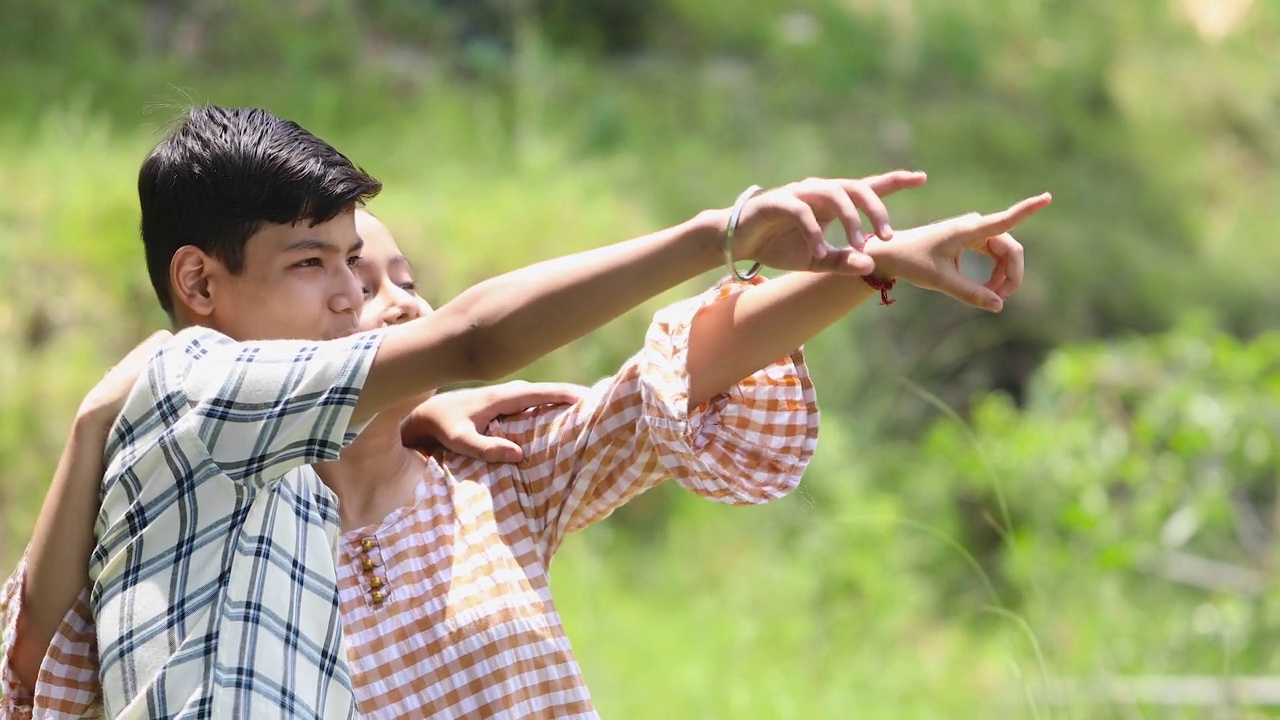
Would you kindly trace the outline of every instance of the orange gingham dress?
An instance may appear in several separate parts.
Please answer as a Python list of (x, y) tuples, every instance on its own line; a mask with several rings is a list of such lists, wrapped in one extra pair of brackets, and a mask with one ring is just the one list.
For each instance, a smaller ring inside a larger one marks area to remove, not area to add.
[[(749, 377), (702, 407), (686, 413), (688, 385), (685, 363), (689, 326), (701, 305), (744, 286), (724, 283), (705, 295), (667, 307), (655, 316), (642, 350), (574, 406), (546, 406), (497, 420), (487, 432), (511, 439), (526, 450), (520, 464), (490, 464), (448, 453), (431, 461), (413, 505), (397, 509), (379, 524), (343, 533), (339, 543), (338, 577), (343, 621), (358, 706), (362, 716), (381, 718), (597, 717), (551, 596), (548, 572), (550, 561), (566, 534), (604, 518), (629, 499), (669, 477), (702, 497), (729, 504), (763, 503), (794, 490), (816, 447), (819, 419), (815, 392), (800, 350)], [(36, 719), (90, 715), (100, 694), (89, 614), (79, 605), (69, 613), (42, 666), (34, 696), (18, 687), (6, 662), (0, 717), (27, 717), (34, 703)], [(19, 567), (0, 598), (6, 647), (13, 639), (23, 567)]]

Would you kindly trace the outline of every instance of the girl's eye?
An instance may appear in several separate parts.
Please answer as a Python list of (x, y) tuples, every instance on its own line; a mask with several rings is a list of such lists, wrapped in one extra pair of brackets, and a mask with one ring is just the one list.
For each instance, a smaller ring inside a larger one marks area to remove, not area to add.
[(362, 291), (363, 295), (367, 297), (371, 295), (371, 293), (370, 289), (366, 286), (364, 286), (363, 288), (362, 286)]
[(417, 283), (412, 281), (400, 284), (401, 288), (408, 292), (416, 292), (417, 288)]

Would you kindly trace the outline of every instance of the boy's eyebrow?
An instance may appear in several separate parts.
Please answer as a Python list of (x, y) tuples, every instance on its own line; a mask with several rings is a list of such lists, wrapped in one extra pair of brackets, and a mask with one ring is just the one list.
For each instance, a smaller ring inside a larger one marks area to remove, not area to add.
[[(302, 238), (291, 243), (284, 248), (283, 252), (309, 251), (319, 251), (331, 253), (342, 253), (342, 249), (337, 245), (329, 241), (317, 238)], [(347, 253), (357, 252), (363, 249), (364, 243), (363, 238), (356, 238), (347, 249)]]

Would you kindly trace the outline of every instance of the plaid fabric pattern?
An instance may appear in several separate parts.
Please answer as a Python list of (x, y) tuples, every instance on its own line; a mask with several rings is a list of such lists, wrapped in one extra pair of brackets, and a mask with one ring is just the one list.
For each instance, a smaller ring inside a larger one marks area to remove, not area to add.
[[(669, 478), (705, 498), (735, 504), (766, 502), (794, 490), (816, 447), (819, 419), (815, 392), (800, 351), (757, 373), (704, 406), (687, 411), (688, 381), (684, 361), (690, 323), (700, 307), (743, 286), (723, 284), (704, 296), (668, 307), (657, 314), (641, 351), (573, 407), (541, 407), (494, 422), (488, 432), (510, 438), (526, 449), (526, 460), (518, 465), (493, 465), (451, 454), (431, 462), (414, 504), (395, 511), (378, 525), (342, 533), (339, 546), (338, 585), (356, 698), (361, 715), (373, 718), (432, 717), (464, 718), (591, 717), (597, 716), (550, 593), (548, 563), (566, 534), (602, 519), (633, 496)], [(74, 621), (74, 610), (54, 641), (35, 692), (36, 708), (49, 708), (48, 717), (77, 717), (99, 688), (82, 680), (96, 664), (93, 654), (74, 654), (93, 630)]]
[(353, 707), (338, 609), (334, 556), (339, 523), (335, 499), (307, 464), (334, 459), (356, 433), (347, 423), (382, 336), (377, 332), (322, 344), (282, 341), (241, 344), (208, 329), (182, 331), (149, 365), (130, 397), (106, 444), (107, 467), (96, 531), (98, 542), (90, 562), (90, 605), (96, 625), (105, 709), (110, 717), (350, 717)]

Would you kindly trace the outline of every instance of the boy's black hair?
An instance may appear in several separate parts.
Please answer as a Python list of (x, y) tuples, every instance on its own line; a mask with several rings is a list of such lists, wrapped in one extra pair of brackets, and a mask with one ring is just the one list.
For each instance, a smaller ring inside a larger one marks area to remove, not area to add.
[(244, 269), (246, 243), (264, 224), (323, 223), (371, 198), (381, 190), (381, 184), (330, 145), (296, 124), (258, 108), (226, 108), (209, 105), (191, 109), (174, 130), (152, 150), (140, 169), (138, 181), (142, 237), (149, 276), (163, 310), (173, 316), (173, 300), (169, 283), (170, 261), (181, 246), (192, 245), (214, 257), (235, 274)]

